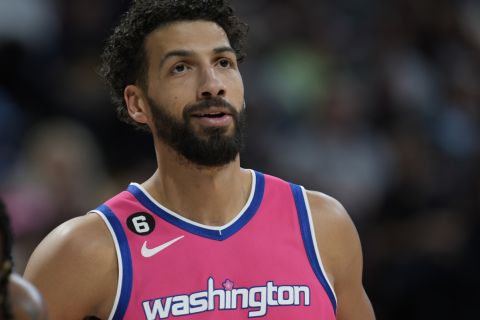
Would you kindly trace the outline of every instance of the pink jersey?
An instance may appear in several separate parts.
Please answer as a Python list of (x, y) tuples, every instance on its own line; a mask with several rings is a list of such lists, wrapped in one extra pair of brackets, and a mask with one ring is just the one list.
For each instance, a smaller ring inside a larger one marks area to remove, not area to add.
[(238, 215), (229, 223), (220, 227), (203, 225), (187, 219), (156, 202), (139, 184), (131, 183), (127, 190), (117, 195), (95, 210), (104, 220), (113, 236), (117, 252), (119, 270), (118, 287), (114, 305), (109, 319), (194, 319), (243, 319), (247, 318), (321, 320), (335, 319), (336, 297), (324, 271), (314, 236), (310, 211), (303, 187), (288, 183), (277, 178), (252, 171), (252, 190), (247, 203)]

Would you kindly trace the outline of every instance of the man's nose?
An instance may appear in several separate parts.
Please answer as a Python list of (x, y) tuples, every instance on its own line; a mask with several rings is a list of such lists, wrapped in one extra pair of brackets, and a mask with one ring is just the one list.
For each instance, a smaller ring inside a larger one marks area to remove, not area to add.
[(226, 91), (226, 86), (213, 67), (208, 67), (203, 70), (200, 79), (200, 83), (198, 89), (197, 96), (198, 94), (198, 99), (206, 99), (218, 96), (225, 97)]

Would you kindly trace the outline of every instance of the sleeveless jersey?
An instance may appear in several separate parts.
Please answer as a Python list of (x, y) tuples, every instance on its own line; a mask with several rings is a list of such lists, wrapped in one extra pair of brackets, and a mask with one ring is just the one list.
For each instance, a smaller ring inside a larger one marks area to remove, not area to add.
[(336, 297), (323, 268), (317, 246), (309, 207), (304, 188), (252, 170), (252, 187), (248, 201), (239, 214), (229, 223), (221, 227), (209, 226), (189, 220), (163, 206), (154, 199), (138, 184), (132, 183), (127, 190), (110, 199), (94, 211), (102, 217), (113, 237), (117, 253), (119, 272), (116, 299), (109, 319), (146, 319), (150, 320), (175, 318), (188, 320), (217, 319), (241, 319), (252, 318), (275, 319), (329, 320), (335, 319)]

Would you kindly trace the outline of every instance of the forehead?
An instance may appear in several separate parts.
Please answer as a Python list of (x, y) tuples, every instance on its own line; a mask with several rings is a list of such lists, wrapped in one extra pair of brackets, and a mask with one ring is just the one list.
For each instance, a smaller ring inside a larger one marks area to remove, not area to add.
[(187, 50), (200, 53), (205, 52), (210, 52), (215, 48), (230, 46), (228, 38), (225, 32), (220, 26), (213, 22), (200, 20), (198, 21), (181, 21), (168, 24), (157, 29), (146, 37), (145, 48), (150, 58), (159, 57), (172, 50)]

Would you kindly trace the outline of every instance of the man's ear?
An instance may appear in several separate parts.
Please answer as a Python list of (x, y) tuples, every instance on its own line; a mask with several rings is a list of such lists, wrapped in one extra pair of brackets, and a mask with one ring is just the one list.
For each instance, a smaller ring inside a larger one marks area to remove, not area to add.
[(145, 97), (142, 90), (138, 86), (134, 85), (127, 85), (124, 91), (124, 97), (128, 112), (131, 118), (135, 121), (142, 124), (147, 124), (148, 120), (148, 110)]

